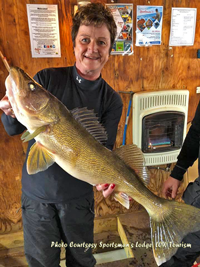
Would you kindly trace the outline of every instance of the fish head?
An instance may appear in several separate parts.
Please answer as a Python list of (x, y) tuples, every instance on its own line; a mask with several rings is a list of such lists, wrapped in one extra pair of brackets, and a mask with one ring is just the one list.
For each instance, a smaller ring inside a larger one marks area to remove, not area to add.
[(30, 129), (34, 129), (43, 125), (46, 125), (52, 122), (57, 118), (55, 114), (53, 114), (53, 109), (50, 108), (49, 104), (51, 96), (44, 88), (28, 75), (28, 74), (18, 67), (11, 67), (10, 70), (9, 75), (6, 80), (6, 90), (7, 88), (6, 94), (8, 97), (12, 107), (15, 115), (18, 121), (23, 124), (26, 128)]

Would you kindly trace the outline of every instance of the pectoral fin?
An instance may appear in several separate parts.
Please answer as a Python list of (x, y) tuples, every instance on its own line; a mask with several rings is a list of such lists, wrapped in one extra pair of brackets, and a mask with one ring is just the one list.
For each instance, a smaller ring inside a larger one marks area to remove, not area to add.
[(43, 146), (38, 142), (36, 142), (31, 148), (28, 156), (27, 163), (27, 172), (30, 174), (34, 174), (47, 169), (54, 163), (53, 154), (53, 153), (49, 151)]
[(114, 194), (114, 199), (124, 206), (125, 208), (129, 209), (130, 207), (130, 201), (128, 195), (124, 194), (126, 193), (119, 192)]
[(21, 140), (23, 140), (23, 142), (26, 142), (31, 140), (41, 133), (45, 131), (47, 127), (45, 124), (44, 126), (42, 126), (36, 129), (32, 134), (28, 131), (27, 131), (21, 136)]
[[(30, 135), (30, 133), (27, 129), (27, 131), (25, 131), (21, 137), (21, 140), (26, 140), (25, 139), (26, 137)], [(24, 141), (24, 142), (25, 142), (26, 141)]]

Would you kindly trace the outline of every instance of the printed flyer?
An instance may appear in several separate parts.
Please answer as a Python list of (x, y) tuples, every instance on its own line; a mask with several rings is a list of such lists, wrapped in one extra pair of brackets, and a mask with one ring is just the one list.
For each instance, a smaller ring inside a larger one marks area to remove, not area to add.
[(146, 46), (157, 45), (161, 45), (162, 30), (163, 12), (163, 7), (161, 6), (137, 6), (136, 35), (136, 46)]
[(194, 44), (196, 25), (197, 8), (172, 8), (171, 24), (170, 35), (169, 46), (193, 46)]
[(133, 53), (133, 14), (133, 4), (106, 4), (106, 6), (110, 8), (116, 23), (117, 27), (117, 34), (112, 50), (111, 54), (113, 55), (122, 54), (122, 55), (129, 54), (129, 55)]
[(31, 4), (27, 4), (27, 11), (31, 46), (32, 57), (35, 58), (61, 57), (60, 40), (59, 30), (58, 13), (58, 5)]

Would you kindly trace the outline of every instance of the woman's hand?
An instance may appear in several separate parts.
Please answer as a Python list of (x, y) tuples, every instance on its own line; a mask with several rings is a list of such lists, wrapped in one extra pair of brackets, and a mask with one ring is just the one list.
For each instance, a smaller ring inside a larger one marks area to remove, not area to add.
[(97, 187), (96, 188), (98, 191), (102, 191), (103, 192), (103, 196), (106, 198), (107, 197), (114, 191), (115, 185), (116, 184), (99, 184), (95, 186)]
[(12, 107), (7, 96), (5, 95), (0, 101), (0, 108), (5, 114), (14, 118), (15, 118), (15, 115), (14, 115)]

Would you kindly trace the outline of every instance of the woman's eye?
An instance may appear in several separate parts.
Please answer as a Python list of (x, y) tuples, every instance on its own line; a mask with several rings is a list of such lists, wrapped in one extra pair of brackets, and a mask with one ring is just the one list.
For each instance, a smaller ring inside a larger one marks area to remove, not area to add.
[(107, 44), (103, 41), (99, 41), (99, 44), (101, 45), (105, 45)]
[(89, 39), (88, 38), (84, 38), (80, 41), (83, 43), (88, 43), (89, 41)]

